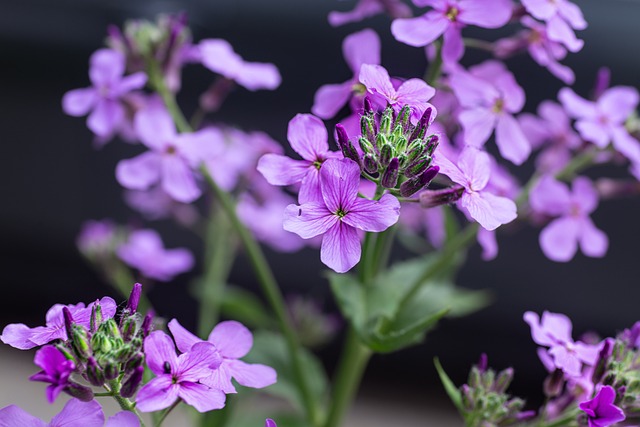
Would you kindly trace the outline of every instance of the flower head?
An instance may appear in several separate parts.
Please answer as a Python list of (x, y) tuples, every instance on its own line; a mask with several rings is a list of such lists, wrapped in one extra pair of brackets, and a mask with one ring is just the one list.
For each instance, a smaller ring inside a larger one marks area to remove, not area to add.
[(52, 404), (60, 393), (70, 386), (70, 377), (76, 368), (75, 363), (71, 360), (67, 359), (63, 353), (53, 346), (45, 346), (36, 352), (34, 363), (43, 370), (29, 378), (33, 381), (42, 381), (50, 384), (47, 388), (47, 400)]
[(610, 386), (602, 386), (593, 399), (580, 403), (579, 407), (587, 416), (589, 427), (608, 427), (627, 419), (622, 409), (614, 405), (616, 394), (615, 390)]
[(568, 49), (573, 52), (577, 52), (583, 48), (584, 41), (577, 39), (573, 30), (582, 30), (586, 28), (587, 24), (579, 7), (567, 0), (522, 0), (522, 4), (530, 14), (537, 19), (546, 21), (548, 30), (547, 31), (550, 39), (563, 44)]

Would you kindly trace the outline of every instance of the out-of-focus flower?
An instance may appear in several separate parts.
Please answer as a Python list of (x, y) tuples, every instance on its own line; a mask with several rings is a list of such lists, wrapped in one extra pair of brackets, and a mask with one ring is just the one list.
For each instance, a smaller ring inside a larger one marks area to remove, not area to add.
[(550, 39), (563, 44), (568, 49), (573, 52), (580, 51), (585, 43), (581, 40), (577, 39), (573, 30), (582, 30), (586, 28), (587, 24), (579, 7), (567, 0), (522, 0), (522, 3), (528, 12), (532, 14), (535, 18), (546, 21), (547, 25), (547, 33)]
[(360, 21), (369, 17), (383, 13), (387, 14), (393, 18), (406, 18), (412, 15), (410, 7), (401, 0), (357, 0), (358, 2), (352, 10), (347, 12), (333, 11), (329, 13), (328, 18), (330, 25), (335, 26), (340, 26), (348, 23)]
[(593, 399), (580, 403), (579, 407), (587, 416), (589, 427), (608, 427), (627, 419), (622, 409), (613, 404), (617, 394), (612, 387), (607, 385), (601, 388)]

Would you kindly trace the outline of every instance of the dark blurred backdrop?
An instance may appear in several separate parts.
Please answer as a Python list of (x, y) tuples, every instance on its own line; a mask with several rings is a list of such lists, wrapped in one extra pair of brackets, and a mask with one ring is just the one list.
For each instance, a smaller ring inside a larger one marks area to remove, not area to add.
[[(329, 0), (195, 0), (191, 1), (3, 0), (0, 4), (0, 162), (0, 281), (3, 293), (0, 302), (0, 327), (15, 322), (41, 325), (47, 308), (56, 302), (75, 303), (114, 293), (84, 264), (73, 243), (83, 220), (111, 217), (124, 224), (136, 216), (121, 201), (121, 189), (114, 179), (115, 164), (136, 150), (117, 141), (96, 152), (84, 119), (65, 116), (60, 107), (61, 96), (68, 90), (88, 85), (87, 66), (90, 53), (102, 45), (108, 23), (121, 24), (129, 18), (153, 18), (156, 14), (186, 10), (195, 38), (226, 38), (246, 60), (276, 63), (284, 79), (278, 91), (252, 93), (240, 88), (231, 95), (217, 118), (251, 130), (263, 130), (285, 145), (287, 122), (298, 112), (309, 112), (315, 90), (324, 83), (342, 82), (351, 76), (340, 51), (343, 37), (368, 26), (381, 34), (383, 63), (395, 76), (422, 76), (426, 62), (423, 51), (396, 43), (390, 35), (388, 18), (381, 17), (332, 29), (325, 18), (331, 9), (350, 10), (354, 3)], [(515, 390), (538, 398), (543, 373), (522, 314), (525, 310), (566, 312), (574, 321), (574, 336), (591, 328), (605, 336), (630, 325), (639, 318), (638, 250), (640, 199), (603, 202), (592, 218), (610, 237), (610, 249), (605, 259), (591, 259), (578, 254), (572, 262), (563, 264), (547, 261), (538, 246), (538, 230), (525, 228), (499, 238), (500, 254), (494, 262), (482, 262), (477, 247), (471, 251), (457, 283), (468, 288), (492, 289), (495, 300), (490, 307), (467, 318), (444, 321), (421, 346), (392, 355), (374, 357), (367, 382), (411, 389), (440, 389), (430, 360), (437, 354), (458, 383), (481, 352), (488, 352), (491, 364), (498, 368), (516, 367)], [(640, 87), (640, 54), (637, 42), (640, 38), (640, 2), (619, 0), (578, 0), (590, 27), (577, 35), (585, 40), (585, 48), (565, 61), (577, 74), (576, 92), (588, 95), (599, 66), (608, 65), (612, 71), (612, 83)], [(307, 250), (295, 255), (270, 254), (277, 275), (288, 292), (303, 291), (330, 300), (317, 251)], [(562, 84), (525, 55), (507, 62), (528, 95), (527, 110), (532, 112), (542, 99), (554, 98)], [(186, 288), (191, 277), (183, 274), (171, 284), (155, 286), (150, 297), (166, 317), (180, 316), (188, 326), (195, 322), (195, 303)], [(192, 66), (184, 73), (185, 83), (178, 100), (189, 110), (213, 77), (207, 70)], [(152, 224), (161, 230), (168, 247), (187, 245), (198, 250), (198, 242), (169, 223)], [(241, 259), (232, 273), (232, 281), (254, 290), (254, 280)], [(320, 353), (329, 367), (334, 365), (339, 347), (336, 343)], [(605, 170), (596, 172), (624, 176), (625, 170)], [(467, 65), (484, 58), (472, 52)], [(514, 29), (504, 29), (498, 35), (508, 35)]]

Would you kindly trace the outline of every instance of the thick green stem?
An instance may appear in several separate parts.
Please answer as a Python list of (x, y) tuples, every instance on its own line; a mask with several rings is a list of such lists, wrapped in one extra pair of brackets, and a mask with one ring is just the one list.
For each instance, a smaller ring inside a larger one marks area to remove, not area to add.
[(436, 54), (434, 60), (430, 63), (425, 76), (424, 79), (429, 85), (434, 86), (436, 81), (440, 77), (442, 69), (443, 62), (442, 57), (442, 42), (437, 41), (433, 43), (436, 48)]
[(361, 344), (356, 332), (353, 327), (349, 327), (345, 341), (345, 345), (335, 377), (332, 393), (332, 406), (326, 421), (323, 427), (338, 427), (354, 398), (360, 383), (367, 364), (372, 354), (371, 350)]

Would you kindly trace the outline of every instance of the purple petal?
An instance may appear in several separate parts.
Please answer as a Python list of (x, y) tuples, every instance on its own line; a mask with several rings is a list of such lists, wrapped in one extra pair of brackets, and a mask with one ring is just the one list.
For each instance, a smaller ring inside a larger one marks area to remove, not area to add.
[(15, 405), (11, 405), (4, 408), (0, 409), (0, 426), (5, 427), (47, 427), (47, 424), (43, 421), (33, 416), (22, 409)]
[(480, 191), (485, 188), (489, 180), (491, 172), (491, 159), (487, 153), (467, 145), (458, 158), (458, 164), (460, 171), (464, 174), (466, 181), (463, 185), (471, 191)]
[(232, 394), (237, 393), (236, 389), (231, 381), (232, 377), (230, 372), (228, 368), (228, 360), (223, 360), (222, 364), (216, 369), (211, 371), (210, 375), (206, 378), (202, 379), (200, 382), (214, 389), (220, 390), (227, 394)]
[(409, 79), (401, 84), (397, 91), (396, 98), (399, 103), (403, 104), (407, 104), (417, 108), (421, 105), (423, 106), (422, 113), (426, 108), (425, 104), (435, 95), (435, 89), (422, 80), (420, 79)]
[(271, 185), (277, 185), (281, 186), (290, 185), (301, 181), (307, 174), (313, 166), (313, 162), (306, 160), (295, 160), (288, 157), (277, 154), (268, 153), (262, 156), (258, 163), (257, 169)]
[(580, 227), (580, 222), (570, 217), (562, 217), (553, 221), (546, 227), (542, 231), (539, 239), (541, 247), (544, 253), (549, 259), (559, 262), (566, 262), (572, 259), (577, 250)]
[(508, 198), (496, 196), (486, 192), (479, 192), (469, 193), (465, 192), (460, 200), (461, 206), (465, 208), (474, 219), (484, 228), (491, 231), (502, 225), (513, 221), (517, 216), (515, 203)]
[(581, 250), (586, 256), (599, 258), (605, 256), (608, 248), (608, 237), (603, 231), (596, 228), (590, 218), (586, 217), (582, 219), (581, 225), (582, 225), (578, 235)]
[(167, 326), (172, 335), (174, 340), (177, 347), (180, 352), (185, 353), (191, 350), (191, 348), (197, 343), (204, 341), (190, 332), (179, 323), (176, 319), (172, 319)]
[(439, 173), (447, 176), (454, 182), (466, 187), (468, 186), (468, 180), (466, 176), (457, 165), (452, 162), (441, 153), (437, 153), (435, 160), (436, 165), (440, 167)]
[(194, 173), (184, 159), (176, 155), (163, 155), (161, 164), (162, 170), (162, 189), (175, 200), (179, 202), (188, 203), (192, 202), (201, 196), (201, 191), (196, 182)]
[(195, 263), (193, 255), (187, 248), (177, 248), (164, 250), (162, 254), (158, 254), (154, 268), (149, 268), (147, 269), (141, 268), (142, 273), (150, 278), (154, 278), (161, 281), (169, 281), (176, 275), (187, 272), (192, 269)]
[(179, 370), (178, 374), (180, 382), (184, 381), (191, 382), (197, 382), (209, 376), (212, 370), (218, 368), (222, 362), (223, 358), (218, 351), (215, 345), (209, 342), (204, 341), (195, 344), (189, 352), (181, 354), (178, 358)]
[(379, 65), (381, 61), (380, 56), (381, 45), (379, 37), (376, 32), (370, 29), (364, 29), (364, 30), (351, 34), (344, 39), (342, 47), (344, 58), (355, 75), (359, 74), (362, 64), (372, 64)]
[(578, 120), (575, 125), (576, 128), (580, 134), (585, 140), (593, 143), (600, 148), (605, 148), (609, 143), (611, 139), (608, 130), (606, 126), (596, 121), (586, 120)]
[(562, 18), (556, 15), (547, 21), (547, 34), (550, 40), (563, 44), (568, 50), (575, 53), (581, 50), (584, 45), (584, 42), (576, 37), (574, 32), (568, 24)]
[(159, 151), (163, 151), (168, 143), (174, 140), (177, 134), (173, 120), (164, 106), (157, 102), (152, 102), (136, 114), (134, 120), (134, 126), (136, 134), (145, 145), (150, 148)]
[(606, 114), (609, 120), (614, 123), (617, 124), (623, 123), (632, 113), (638, 105), (640, 99), (637, 89), (632, 87), (618, 86), (606, 90), (600, 97), (597, 102), (599, 109)]
[(201, 56), (201, 62), (205, 67), (230, 79), (234, 79), (241, 67), (243, 62), (242, 58), (234, 51), (232, 47), (227, 41), (220, 39), (207, 39), (201, 40), (198, 45)]
[(365, 231), (374, 232), (380, 232), (385, 230), (396, 223), (399, 217), (400, 203), (392, 194), (386, 194), (378, 201), (376, 201), (359, 198), (354, 202), (349, 211), (342, 219), (343, 222), (351, 226)]
[(476, 109), (462, 111), (459, 116), (459, 120), (464, 130), (464, 139), (467, 144), (478, 147), (485, 143), (489, 138), (496, 124), (497, 118), (495, 114), (488, 108), (474, 108)]
[(316, 93), (314, 97), (314, 103), (311, 110), (313, 114), (323, 119), (328, 119), (332, 118), (341, 110), (351, 97), (354, 82), (351, 80), (341, 84), (329, 84), (321, 86)]
[(522, 4), (524, 5), (528, 12), (532, 14), (536, 18), (540, 20), (547, 20), (557, 13), (557, 7), (555, 3), (548, 0), (522, 0)]
[(100, 137), (107, 137), (113, 135), (118, 129), (124, 118), (124, 109), (118, 101), (107, 99), (99, 99), (95, 105), (92, 112), (87, 119), (87, 126), (93, 133)]
[(359, 81), (366, 87), (369, 92), (379, 94), (390, 101), (395, 99), (396, 92), (392, 84), (388, 73), (386, 69), (378, 65), (367, 64), (363, 64), (358, 77)]
[(271, 419), (266, 419), (265, 422), (265, 427), (277, 427), (276, 423)]
[(577, 30), (583, 30), (587, 28), (587, 23), (584, 19), (582, 12), (579, 7), (575, 4), (568, 1), (564, 1), (557, 4), (559, 14), (571, 25), (571, 27)]
[(207, 160), (217, 160), (216, 157), (222, 155), (225, 150), (225, 143), (224, 136), (220, 130), (215, 128), (207, 128), (194, 132), (177, 135), (173, 141), (180, 155), (187, 159), (191, 167), (198, 168), (201, 164)]
[(121, 185), (126, 188), (136, 190), (145, 190), (160, 180), (161, 156), (154, 152), (149, 151), (130, 159), (122, 160), (117, 164), (116, 171), (116, 178)]
[[(533, 341), (538, 344), (544, 346), (550, 346), (555, 344), (556, 342), (553, 337), (548, 334), (546, 328), (541, 325), (540, 319), (537, 313), (529, 311), (526, 311), (523, 316), (524, 321), (529, 325), (531, 329), (531, 333)], [(543, 315), (548, 313), (546, 311)]]
[(628, 133), (624, 126), (621, 125), (612, 129), (613, 147), (620, 153), (632, 162), (636, 162), (640, 161), (640, 142)]
[(247, 89), (253, 91), (264, 89), (269, 90), (273, 90), (280, 86), (282, 79), (277, 67), (271, 63), (249, 62), (243, 61), (242, 66), (235, 78), (236, 82)]
[(464, 53), (464, 45), (461, 33), (461, 28), (457, 25), (450, 25), (444, 33), (443, 35), (442, 52), (443, 61), (447, 64), (456, 63), (461, 59)]
[(575, 344), (574, 350), (577, 356), (583, 363), (593, 367), (597, 363), (601, 349), (601, 345), (591, 345), (580, 342), (576, 342)]
[(329, 13), (328, 20), (331, 26), (340, 26), (347, 23), (359, 21), (368, 17), (384, 12), (384, 6), (378, 0), (360, 0), (352, 11), (345, 12), (333, 11)]
[(100, 49), (93, 53), (90, 59), (90, 67), (89, 71), (90, 79), (94, 86), (98, 87), (115, 83), (123, 76), (125, 68), (125, 59), (123, 53), (110, 49)]
[(320, 173), (320, 185), (324, 201), (329, 212), (334, 214), (340, 211), (345, 213), (350, 211), (352, 205), (355, 201), (357, 197), (360, 181), (360, 168), (355, 162), (349, 159), (330, 159), (325, 162), (322, 167)]
[(549, 350), (549, 354), (553, 357), (556, 367), (560, 369), (571, 377), (579, 377), (583, 366), (574, 353), (570, 351), (563, 345), (556, 345)]
[(260, 364), (250, 364), (237, 360), (228, 360), (226, 363), (233, 378), (242, 386), (254, 388), (264, 388), (277, 382), (277, 374), (275, 370), (268, 366)]
[(23, 324), (8, 324), (3, 330), (2, 335), (0, 335), (0, 340), (4, 343), (21, 350), (27, 350), (40, 345), (31, 341), (32, 335), (32, 330)]
[(397, 19), (392, 22), (391, 31), (396, 40), (414, 47), (419, 47), (428, 45), (437, 39), (450, 26), (451, 22), (444, 16), (442, 12), (436, 11), (431, 11), (420, 17), (407, 19)]
[(568, 343), (573, 342), (572, 337), (572, 322), (565, 314), (544, 311), (541, 320), (541, 325), (549, 336), (553, 338), (555, 342)]
[(89, 113), (89, 112), (94, 106), (98, 100), (97, 93), (94, 88), (90, 87), (90, 88), (72, 90), (64, 94), (62, 101), (62, 106), (65, 113), (72, 116), (83, 116)]
[(495, 259), (498, 253), (498, 246), (495, 232), (489, 231), (483, 228), (479, 228), (477, 236), (477, 240), (482, 248), (482, 260), (489, 261)]
[(513, 5), (510, 0), (486, 0), (482, 1), (474, 0), (459, 0), (460, 13), (458, 17), (458, 21), (486, 28), (498, 28), (507, 24), (511, 17), (512, 13)]
[(136, 89), (140, 89), (144, 87), (147, 81), (147, 75), (143, 72), (138, 72), (122, 78), (118, 83), (113, 89), (114, 95), (119, 97), (131, 91)]
[(224, 321), (215, 326), (208, 338), (209, 342), (213, 343), (225, 358), (236, 359), (245, 356), (250, 350), (253, 344), (253, 337), (248, 328), (236, 321)]
[(207, 385), (196, 383), (186, 382), (180, 384), (179, 393), (179, 397), (185, 401), (189, 405), (193, 406), (197, 411), (202, 413), (223, 408), (225, 404), (226, 395), (221, 390), (208, 387)]
[(579, 204), (581, 213), (585, 214), (589, 214), (595, 210), (598, 205), (599, 198), (598, 193), (591, 180), (585, 177), (578, 177), (573, 181), (572, 188), (572, 199)]
[(562, 88), (558, 94), (558, 98), (569, 115), (574, 118), (578, 118), (595, 119), (597, 115), (596, 104), (585, 99), (579, 96), (570, 88)]
[(496, 129), (496, 142), (502, 156), (517, 165), (521, 165), (529, 156), (531, 152), (531, 146), (517, 121), (512, 115), (503, 113), (498, 119)]
[(568, 188), (565, 184), (559, 182), (549, 175), (545, 175), (540, 180), (532, 189), (530, 193), (529, 200), (530, 204), (534, 211), (547, 214), (553, 216), (558, 216), (569, 212), (570, 208), (571, 195)]
[(283, 228), (287, 231), (295, 233), (304, 239), (308, 239), (324, 233), (340, 219), (337, 216), (327, 210), (326, 205), (322, 202), (309, 202), (302, 205), (291, 205), (287, 206), (284, 213)]
[(450, 81), (450, 85), (459, 101), (462, 106), (466, 108), (487, 107), (492, 106), (495, 100), (501, 96), (494, 86), (488, 82), (467, 72), (461, 71), (451, 72)]
[(361, 255), (361, 246), (358, 234), (357, 229), (346, 224), (339, 220), (324, 234), (321, 246), (321, 261), (330, 268), (339, 273), (345, 273), (359, 262)]
[(316, 117), (310, 114), (297, 114), (289, 123), (287, 137), (293, 150), (297, 152), (304, 159), (313, 162), (319, 159), (319, 155), (329, 151), (328, 142), (328, 136), (326, 128), (323, 122)]
[(136, 415), (132, 412), (126, 411), (121, 411), (116, 414), (108, 419), (106, 423), (105, 427), (140, 427), (140, 422)]
[(144, 339), (144, 351), (146, 355), (146, 360), (150, 370), (157, 375), (169, 374), (165, 370), (165, 362), (168, 362), (171, 368), (172, 373), (176, 372), (178, 367), (178, 359), (177, 357), (174, 343), (170, 336), (161, 331), (154, 331)]
[(88, 402), (82, 402), (77, 399), (71, 399), (66, 404), (60, 413), (53, 417), (48, 427), (103, 427), (105, 420), (101, 405), (95, 400)]
[(143, 386), (138, 392), (136, 398), (136, 408), (142, 412), (155, 412), (167, 408), (173, 404), (179, 396), (179, 392), (181, 385), (173, 383), (173, 378), (169, 375), (162, 375), (153, 379)]
[(314, 166), (308, 169), (308, 172), (303, 179), (300, 186), (298, 194), (298, 201), (302, 204), (313, 202), (324, 202), (321, 190), (320, 177), (320, 171), (322, 167), (319, 170)]

